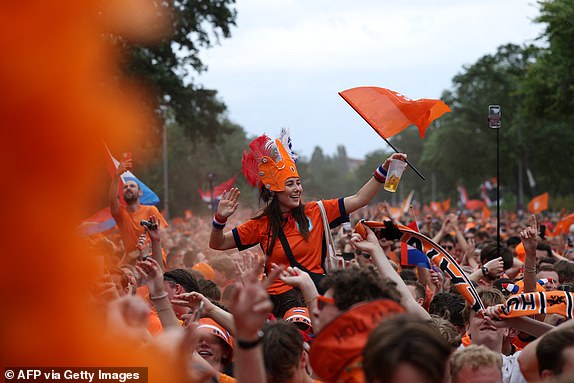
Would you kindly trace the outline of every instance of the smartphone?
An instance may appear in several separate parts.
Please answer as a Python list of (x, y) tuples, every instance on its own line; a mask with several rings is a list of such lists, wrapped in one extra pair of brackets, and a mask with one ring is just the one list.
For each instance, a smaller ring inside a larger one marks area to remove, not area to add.
[(541, 224), (540, 227), (540, 234), (539, 232), (540, 238), (544, 240), (545, 239), (546, 231), (546, 226), (543, 224)]
[(355, 258), (355, 253), (351, 252), (343, 252), (341, 255), (345, 261), (349, 261)]
[(501, 109), (500, 105), (489, 105), (488, 108), (489, 112), (488, 113), (488, 120), (489, 126), (490, 128), (499, 129), (501, 126)]

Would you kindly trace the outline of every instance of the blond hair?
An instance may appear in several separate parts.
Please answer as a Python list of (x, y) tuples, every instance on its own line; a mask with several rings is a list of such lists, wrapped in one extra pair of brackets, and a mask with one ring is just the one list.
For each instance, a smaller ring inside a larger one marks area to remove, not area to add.
[(481, 367), (491, 366), (495, 366), (501, 369), (502, 367), (502, 358), (501, 354), (495, 352), (482, 345), (471, 345), (467, 347), (460, 348), (453, 353), (450, 358), (450, 370), (452, 381), (454, 383), (458, 382), (457, 376), (464, 366), (467, 365), (474, 371)]

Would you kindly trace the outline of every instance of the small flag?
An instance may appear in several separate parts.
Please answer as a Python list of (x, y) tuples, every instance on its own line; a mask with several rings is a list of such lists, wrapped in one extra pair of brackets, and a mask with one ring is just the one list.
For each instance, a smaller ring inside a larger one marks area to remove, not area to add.
[(547, 192), (544, 193), (535, 197), (530, 201), (528, 205), (528, 209), (532, 214), (536, 214), (548, 209), (548, 200), (549, 196)]
[[(227, 190), (231, 189), (236, 179), (237, 175), (236, 175), (218, 185), (213, 188), (213, 198), (216, 206), (220, 199), (223, 193)], [(198, 192), (200, 193), (202, 200), (210, 206), (211, 202), (212, 195), (211, 191), (204, 191), (200, 188), (198, 188)]]

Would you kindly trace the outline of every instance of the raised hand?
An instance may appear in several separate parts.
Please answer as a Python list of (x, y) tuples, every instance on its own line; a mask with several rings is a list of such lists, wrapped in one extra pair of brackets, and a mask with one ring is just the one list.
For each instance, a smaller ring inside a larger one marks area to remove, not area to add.
[(151, 215), (149, 218), (149, 222), (153, 223), (152, 224), (152, 228), (150, 229), (146, 224), (144, 227), (145, 232), (149, 235), (151, 241), (154, 242), (159, 242), (160, 240), (159, 224), (158, 220), (155, 215)]
[(538, 229), (536, 217), (534, 214), (530, 218), (529, 226), (525, 229), (520, 232), (520, 237), (527, 255), (530, 251), (535, 253), (538, 242)]
[(504, 271), (504, 265), (502, 257), (498, 257), (498, 258), (493, 259), (483, 265), (488, 269), (488, 275), (493, 278), (498, 278)]
[(133, 168), (133, 160), (130, 158), (125, 158), (120, 161), (117, 168), (116, 169), (116, 175), (119, 176), (125, 172)]
[[(296, 267), (289, 267), (281, 272), (278, 277), (285, 283), (290, 286), (298, 288), (303, 291), (305, 287), (314, 283), (309, 275), (309, 274), (301, 270)], [(278, 266), (275, 264), (272, 265), (272, 271)]]
[(164, 293), (163, 274), (161, 268), (157, 262), (153, 258), (149, 257), (145, 257), (144, 259), (140, 260), (136, 263), (136, 268), (138, 272), (142, 275), (149, 290), (151, 296), (159, 296)]
[(222, 218), (226, 219), (233, 214), (236, 210), (239, 204), (238, 199), (240, 195), (240, 192), (238, 188), (232, 188), (229, 190), (224, 192), (220, 201), (218, 205), (217, 211), (217, 215)]
[(259, 275), (263, 272), (265, 259), (259, 259), (256, 253), (247, 250), (247, 251), (237, 254), (233, 259), (234, 264), (241, 281), (248, 275), (253, 272), (257, 273)]
[(403, 153), (393, 153), (392, 155), (385, 160), (383, 164), (383, 168), (386, 170), (388, 170), (391, 160), (396, 159), (406, 162), (407, 156), (407, 154)]
[(264, 283), (258, 280), (257, 274), (253, 272), (244, 278), (243, 284), (237, 284), (233, 294), (231, 311), (233, 315), (235, 323), (237, 336), (239, 339), (250, 340), (254, 339), (264, 324), (266, 319), (271, 312), (273, 305), (267, 293)]

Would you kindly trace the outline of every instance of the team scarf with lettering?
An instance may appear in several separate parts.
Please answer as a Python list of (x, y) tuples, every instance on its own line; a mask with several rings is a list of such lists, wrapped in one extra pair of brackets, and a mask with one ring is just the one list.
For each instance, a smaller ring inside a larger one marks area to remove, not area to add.
[(555, 291), (526, 293), (514, 295), (508, 298), (505, 303), (499, 306), (499, 311), (501, 318), (513, 318), (541, 314), (557, 314), (570, 319), (574, 317), (574, 293), (559, 290)]
[(367, 226), (373, 230), (378, 239), (385, 238), (389, 240), (397, 239), (421, 251), (428, 257), (430, 261), (450, 278), (453, 285), (475, 312), (477, 312), (485, 308), (476, 290), (469, 279), (460, 266), (452, 256), (438, 244), (428, 237), (406, 226), (388, 221), (383, 222), (375, 221), (363, 221), (358, 222), (355, 231), (366, 239), (366, 231), (362, 225)]

